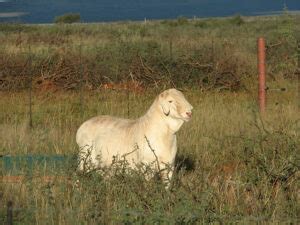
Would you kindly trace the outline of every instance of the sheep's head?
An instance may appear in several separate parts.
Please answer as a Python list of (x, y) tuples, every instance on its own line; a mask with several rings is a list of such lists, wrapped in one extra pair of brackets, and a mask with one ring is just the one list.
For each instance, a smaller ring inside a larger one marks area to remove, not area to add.
[(193, 106), (186, 100), (183, 94), (179, 91), (175, 89), (168, 89), (161, 93), (158, 98), (159, 103), (161, 107), (161, 109), (165, 116), (167, 116), (176, 119), (180, 119), (184, 121), (188, 121), (191, 119)]

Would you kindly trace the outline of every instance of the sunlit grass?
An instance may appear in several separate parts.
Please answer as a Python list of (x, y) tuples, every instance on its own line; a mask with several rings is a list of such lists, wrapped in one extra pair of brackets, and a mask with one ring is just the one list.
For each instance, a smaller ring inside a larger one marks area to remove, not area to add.
[[(234, 93), (228, 92), (201, 92), (197, 90), (187, 90), (185, 94), (194, 107), (193, 119), (178, 132), (179, 162), (185, 159), (185, 166), (188, 170), (180, 170), (174, 178), (172, 190), (168, 191), (157, 181), (146, 181), (138, 173), (132, 172), (127, 173), (117, 172), (115, 176), (105, 179), (99, 175), (92, 174), (87, 177), (81, 177), (74, 172), (75, 168), (69, 168), (61, 179), (61, 175), (49, 183), (45, 182), (39, 177), (33, 179), (29, 177), (19, 184), (0, 184), (2, 203), (11, 199), (19, 210), (15, 215), (15, 222), (44, 224), (45, 223), (64, 224), (85, 223), (89, 224), (108, 223), (185, 223), (194, 222), (203, 223), (214, 222), (259, 221), (288, 222), (297, 221), (299, 212), (297, 178), (299, 174), (298, 158), (299, 152), (299, 111), (296, 104), (297, 94), (295, 84), (289, 84), (290, 90), (284, 93), (269, 93), (267, 112), (263, 117), (259, 117), (254, 90), (252, 94), (245, 92)], [(81, 123), (92, 116), (103, 114), (134, 118), (144, 114), (158, 92), (150, 90), (147, 94), (129, 94), (129, 102), (127, 92), (97, 92), (37, 93), (33, 93), (33, 128), (28, 127), (28, 94), (24, 92), (18, 93), (1, 93), (0, 138), (1, 155), (44, 154), (53, 154), (74, 155), (79, 151), (75, 143), (75, 131)], [(5, 220), (5, 205), (0, 206), (1, 222)], [(81, 185), (75, 185), (78, 178)]]
[[(299, 143), (299, 93), (296, 74), (297, 65), (296, 41), (300, 26), (296, 26), (297, 16), (286, 16), (247, 18), (237, 16), (232, 18), (188, 20), (182, 17), (172, 21), (124, 22), (104, 24), (44, 25), (0, 24), (0, 76), (1, 90), (8, 90), (0, 93), (0, 155), (25, 156), (76, 156), (79, 150), (75, 141), (75, 133), (81, 123), (93, 116), (106, 114), (126, 118), (135, 118), (144, 114), (160, 91), (174, 85), (185, 90), (184, 94), (194, 107), (192, 120), (184, 125), (178, 133), (178, 150), (177, 169), (170, 190), (166, 190), (163, 184), (155, 179), (147, 181), (138, 170), (125, 170), (123, 164), (116, 168), (112, 177), (95, 173), (85, 174), (76, 173), (76, 166), (67, 164), (61, 173), (43, 174), (43, 170), (35, 168), (32, 174), (16, 177), (21, 182), (11, 183), (0, 181), (0, 223), (6, 223), (6, 203), (12, 200), (14, 209), (14, 222), (21, 224), (154, 224), (263, 223), (299, 223)], [(266, 114), (260, 116), (257, 103), (256, 39), (260, 36), (265, 36), (268, 45), (267, 56), (267, 105)], [(103, 84), (133, 80), (141, 81), (145, 90), (141, 93), (107, 90), (99, 87)], [(29, 126), (29, 74), (33, 80), (32, 107), (32, 127)], [(50, 83), (50, 88), (38, 83), (39, 79)], [(7, 173), (1, 163), (0, 175)], [(273, 91), (284, 87), (286, 91)]]
[[(258, 37), (265, 37), (267, 45), (268, 71), (274, 78), (280, 75), (295, 79), (295, 72), (297, 65), (296, 41), (299, 35), (299, 18), (295, 15), (282, 16), (250, 18), (239, 17), (214, 19), (201, 19), (189, 20), (182, 18), (171, 21), (127, 22), (95, 24), (42, 25), (0, 24), (0, 63), (0, 68), (3, 72), (6, 81), (13, 81), (0, 88), (5, 90), (16, 89), (24, 89), (25, 85), (23, 80), (17, 79), (19, 76), (32, 75), (34, 79), (55, 80), (59, 88), (66, 88), (60, 83), (60, 79), (67, 79), (76, 88), (80, 87), (81, 65), (83, 69), (85, 83), (95, 88), (104, 83), (128, 80), (130, 76), (146, 85), (156, 86), (156, 82), (164, 85), (172, 82), (179, 86), (191, 86), (195, 85), (208, 88), (215, 83), (215, 79), (223, 81), (232, 73), (238, 81), (249, 78), (246, 85), (253, 84), (256, 71), (256, 42)], [(228, 89), (241, 88), (227, 83)], [(207, 76), (212, 79), (207, 81)]]

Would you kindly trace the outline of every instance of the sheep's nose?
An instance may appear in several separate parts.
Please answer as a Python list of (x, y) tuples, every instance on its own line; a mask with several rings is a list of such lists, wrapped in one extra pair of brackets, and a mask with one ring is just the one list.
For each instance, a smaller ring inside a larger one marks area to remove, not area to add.
[(186, 112), (186, 114), (188, 117), (192, 117), (192, 112)]

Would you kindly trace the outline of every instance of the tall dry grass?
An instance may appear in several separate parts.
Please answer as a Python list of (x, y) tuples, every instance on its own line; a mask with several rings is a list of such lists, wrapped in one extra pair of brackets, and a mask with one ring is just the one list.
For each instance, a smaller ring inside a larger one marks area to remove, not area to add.
[[(0, 155), (50, 155), (57, 154), (72, 156), (79, 152), (75, 142), (75, 131), (81, 123), (93, 115), (108, 114), (123, 117), (137, 117), (145, 112), (161, 89), (176, 86), (186, 90), (185, 94), (194, 107), (193, 120), (185, 124), (178, 134), (178, 145), (177, 172), (172, 182), (172, 188), (167, 192), (163, 184), (155, 179), (146, 181), (139, 171), (124, 168), (127, 164), (120, 164), (110, 178), (94, 172), (84, 175), (75, 172), (75, 165), (67, 162), (62, 171), (53, 171), (52, 177), (44, 177), (45, 168), (36, 169), (17, 183), (0, 182), (0, 224), (6, 221), (6, 202), (13, 201), (13, 222), (23, 224), (166, 224), (225, 223), (299, 223), (299, 93), (297, 81), (297, 53), (296, 44), (299, 34), (298, 17), (286, 14), (278, 17), (212, 19), (190, 20), (183, 18), (171, 21), (152, 21), (145, 23), (127, 22), (108, 24), (49, 25), (0, 24), (0, 90), (7, 90), (0, 93)], [(259, 116), (256, 100), (256, 38), (264, 35), (268, 44), (267, 54), (268, 62), (268, 85), (270, 89), (286, 88), (285, 92), (268, 91), (267, 115)], [(121, 90), (128, 87), (128, 80), (139, 84), (147, 91), (136, 93)], [(32, 129), (29, 125), (29, 79), (32, 78)], [(0, 159), (0, 175), (6, 172)], [(103, 90), (103, 87), (113, 87), (118, 90)]]
[[(0, 221), (4, 222), (6, 218), (6, 202), (10, 200), (14, 203), (14, 222), (26, 224), (97, 224), (101, 223), (124, 224), (136, 223), (149, 224), (157, 223), (170, 224), (195, 223), (248, 223), (252, 222), (265, 223), (299, 223), (299, 111), (297, 104), (297, 85), (286, 81), (288, 91), (281, 93), (269, 92), (267, 114), (262, 117), (258, 114), (255, 95), (256, 91), (234, 93), (230, 92), (187, 90), (185, 94), (194, 107), (193, 117), (192, 121), (184, 125), (178, 134), (178, 144), (179, 148), (177, 164), (178, 170), (174, 178), (171, 190), (166, 191), (162, 183), (156, 180), (146, 181), (139, 171), (123, 170), (122, 165), (110, 178), (94, 173), (83, 176), (76, 173), (74, 167), (68, 166), (53, 180), (44, 182), (41, 174), (36, 173), (35, 178), (27, 177), (20, 183), (0, 183), (1, 204), (0, 209)], [(128, 117), (128, 105), (130, 106), (129, 117), (136, 117), (142, 115), (150, 105), (158, 91), (150, 90), (145, 94), (137, 95), (130, 93), (122, 92), (107, 91), (97, 92), (84, 91), (80, 94), (75, 92), (49, 93), (33, 93), (33, 129), (28, 128), (28, 96), (25, 92), (13, 93), (1, 93), (0, 136), (0, 154), (20, 155), (18, 154), (59, 154), (72, 155), (79, 152), (74, 139), (77, 127), (89, 117), (100, 114), (108, 114), (123, 117)], [(76, 180), (81, 181), (78, 186)]]
[[(183, 18), (173, 21), (127, 22), (104, 24), (43, 25), (0, 24), (0, 67), (1, 71), (0, 90), (25, 90), (28, 86), (28, 76), (32, 75), (34, 87), (40, 88), (49, 83), (61, 89), (78, 89), (82, 87), (89, 89), (97, 89), (102, 84), (119, 82), (134, 79), (152, 87), (173, 85), (180, 86), (196, 86), (208, 90), (213, 89), (242, 90), (244, 85), (253, 84), (256, 73), (256, 41), (259, 36), (265, 37), (268, 45), (268, 72), (275, 80), (279, 75), (289, 79), (296, 79), (297, 57), (296, 42), (299, 37), (299, 18), (295, 16), (284, 15), (275, 17), (259, 17), (255, 19), (236, 17), (232, 18), (188, 20)], [(243, 82), (246, 78), (248, 82)]]

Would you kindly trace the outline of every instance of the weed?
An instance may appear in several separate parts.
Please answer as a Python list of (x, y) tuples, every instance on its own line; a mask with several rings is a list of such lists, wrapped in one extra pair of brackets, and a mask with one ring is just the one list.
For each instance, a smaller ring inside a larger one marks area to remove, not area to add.
[[(184, 18), (161, 22), (151, 21), (146, 24), (136, 22), (103, 24), (90, 24), (38, 25), (2, 24), (0, 35), (1, 46), (0, 63), (1, 76), (0, 81), (0, 90), (19, 90), (26, 89), (26, 82), (29, 76), (33, 77), (35, 88), (43, 90), (44, 83), (51, 83), (55, 90), (68, 89), (82, 89), (82, 83), (78, 82), (83, 79), (83, 88), (96, 89), (106, 83), (121, 83), (133, 79), (147, 86), (167, 86), (171, 84), (178, 87), (182, 86), (197, 87), (204, 89), (217, 89), (242, 90), (245, 85), (243, 81), (247, 78), (247, 84), (255, 85), (256, 79), (256, 38), (261, 35), (266, 38), (268, 45), (268, 72), (273, 77), (292, 79), (296, 78), (295, 72), (297, 67), (296, 34), (300, 32), (296, 24), (296, 15), (275, 17), (254, 19), (238, 16), (227, 19), (210, 19), (188, 20)], [(30, 54), (33, 63), (27, 63)]]
[[(299, 119), (297, 106), (292, 100), (295, 96), (295, 92), (286, 92), (279, 96), (274, 93), (269, 94), (268, 115), (261, 121), (258, 117), (252, 96), (242, 92), (236, 93), (225, 92), (221, 93), (211, 91), (204, 93), (195, 90), (185, 93), (195, 107), (192, 121), (184, 126), (178, 135), (178, 145), (177, 172), (173, 178), (171, 189), (166, 191), (163, 183), (155, 179), (146, 180), (144, 175), (145, 171), (150, 172), (151, 168), (130, 169), (122, 160), (115, 162), (113, 168), (103, 168), (101, 173), (92, 170), (87, 174), (77, 173), (74, 166), (65, 166), (59, 174), (55, 174), (53, 179), (44, 179), (42, 174), (37, 171), (36, 176), (28, 176), (19, 183), (0, 183), (1, 202), (13, 201), (13, 208), (18, 209), (14, 214), (14, 222), (29, 223), (51, 222), (68, 224), (75, 223), (86, 223), (93, 224), (110, 222), (115, 223), (202, 223), (223, 222), (227, 223), (260, 221), (283, 222), (296, 222), (299, 215), (297, 182), (299, 174), (299, 135), (295, 123)], [(75, 106), (78, 102), (79, 94), (70, 92), (51, 94), (33, 93), (33, 128), (25, 127), (27, 105), (23, 100), (23, 93), (5, 93), (1, 99), (1, 105), (7, 106), (0, 111), (0, 139), (2, 155), (37, 154), (53, 154), (76, 155), (78, 151), (74, 139), (76, 128), (86, 119), (97, 114), (109, 114), (123, 117), (127, 116), (127, 93), (106, 90), (100, 93), (92, 92), (84, 92), (85, 109), (83, 114)], [(148, 90), (148, 92), (137, 96), (130, 94), (131, 115), (135, 117), (142, 114), (151, 102), (157, 92)], [(4, 222), (6, 218), (6, 205), (0, 205), (0, 221)], [(276, 100), (280, 105), (273, 104)]]

